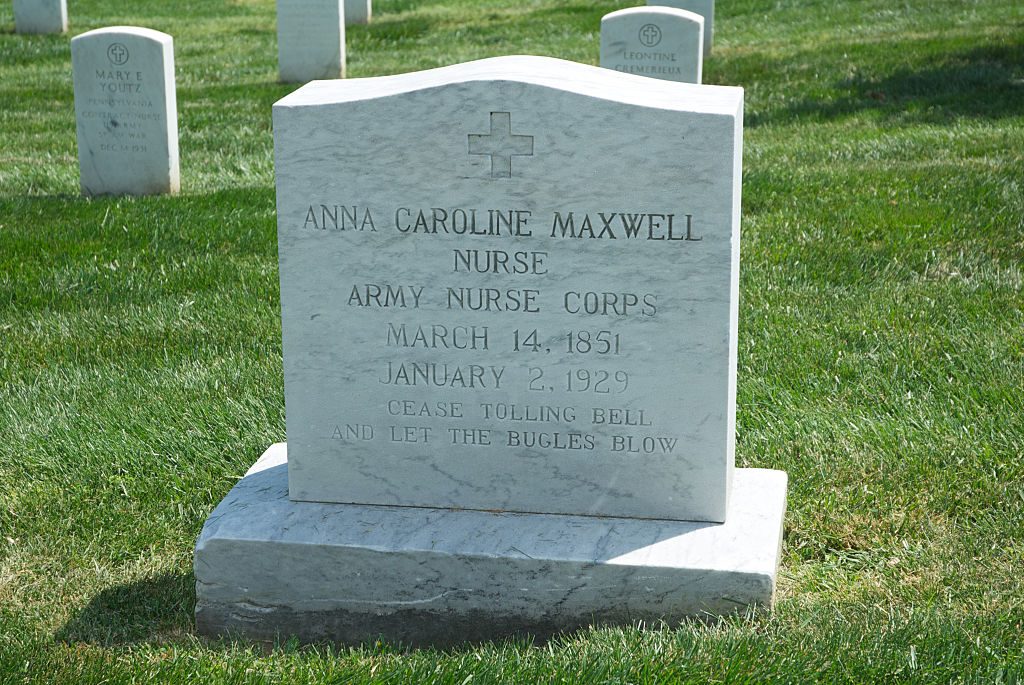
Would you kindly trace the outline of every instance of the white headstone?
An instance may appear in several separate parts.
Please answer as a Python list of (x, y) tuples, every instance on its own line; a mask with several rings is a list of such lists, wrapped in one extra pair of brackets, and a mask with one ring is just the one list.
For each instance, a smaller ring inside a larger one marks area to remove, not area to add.
[(710, 54), (712, 46), (714, 29), (714, 16), (715, 0), (648, 0), (648, 6), (666, 6), (686, 10), (701, 15), (704, 19), (704, 35), (703, 48), (705, 57)]
[(346, 0), (277, 0), (277, 28), (280, 81), (285, 82), (304, 82), (320, 79), (336, 79), (345, 77), (345, 10)]
[(345, 0), (344, 11), (345, 25), (359, 24), (368, 24), (370, 20), (372, 11), (371, 0)]
[(276, 104), (274, 119), (285, 380), (291, 496), (301, 500), (715, 521), (724, 520), (733, 458), (742, 101), (740, 88), (683, 86), (667, 91), (657, 81), (525, 57), (485, 61), (411, 75), (359, 80), (346, 88), (332, 82), (312, 83)]
[(602, 18), (600, 66), (622, 72), (687, 83), (701, 83), (703, 54), (703, 16), (674, 8), (653, 6), (628, 8), (607, 14)]
[(542, 57), (503, 57), (405, 75), (307, 84), (274, 106), (275, 162), (288, 445), (274, 445), (210, 515), (193, 558), (197, 585), (196, 628), (202, 634), (356, 642), (383, 638), (409, 644), (447, 644), (526, 632), (541, 636), (594, 623), (675, 622), (686, 616), (730, 613), (772, 604), (785, 506), (785, 473), (733, 468), (743, 92), (738, 88), (673, 83)]
[(179, 160), (173, 46), (172, 36), (146, 28), (119, 26), (88, 31), (71, 40), (77, 134), (82, 192), (87, 195), (176, 193), (179, 189)]
[(68, 25), (66, 0), (14, 0), (13, 7), (16, 33), (35, 34), (62, 33), (67, 31)]

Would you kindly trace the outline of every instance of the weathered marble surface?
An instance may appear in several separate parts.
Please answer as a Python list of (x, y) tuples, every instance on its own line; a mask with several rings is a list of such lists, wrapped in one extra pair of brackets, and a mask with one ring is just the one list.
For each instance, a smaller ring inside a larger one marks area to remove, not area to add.
[(704, 16), (704, 30), (703, 49), (705, 58), (711, 51), (714, 32), (714, 16), (715, 0), (648, 0), (648, 6), (666, 6), (686, 10)]
[(66, 32), (68, 28), (68, 21), (66, 0), (14, 0), (13, 7), (15, 26), (15, 32), (23, 34), (38, 34), (61, 33)]
[(277, 30), (279, 65), (279, 77), (282, 82), (305, 82), (317, 79), (337, 79), (345, 77), (345, 22), (346, 0), (277, 0)]
[(675, 7), (631, 7), (606, 14), (601, 21), (600, 66), (623, 72), (674, 81), (700, 84), (702, 76), (704, 18), (700, 15)]
[(346, 25), (359, 24), (366, 24), (370, 22), (372, 11), (372, 0), (345, 0), (344, 9), (344, 20)]
[(413, 644), (445, 644), (525, 633), (543, 636), (595, 623), (676, 622), (688, 616), (738, 612), (751, 605), (770, 607), (776, 584), (786, 492), (786, 474), (774, 470), (736, 469), (730, 510), (725, 524), (293, 502), (287, 496), (286, 445), (273, 445), (209, 517), (195, 548), (196, 630), (205, 635), (235, 634), (262, 641), (294, 635), (306, 641), (327, 640), (354, 643), (378, 638)]
[(125, 194), (140, 195), (178, 192), (180, 185), (174, 60), (172, 36), (140, 27), (116, 26), (86, 32), (71, 39), (78, 149), (82, 192), (86, 195)]
[[(275, 160), (291, 497), (302, 500), (714, 521), (724, 520), (733, 459), (743, 94), (739, 88), (672, 83), (549, 58), (503, 57), (400, 76), (310, 83), (274, 105)], [(477, 211), (477, 232), (436, 229), (436, 218)], [(601, 354), (596, 344), (570, 349), (571, 336), (601, 336), (621, 342), (621, 351)], [(477, 309), (452, 298), (449, 290), (480, 295), (494, 288), (496, 308)], [(512, 217), (518, 228), (488, 235), (491, 210)], [(524, 303), (534, 291), (533, 310), (516, 310), (510, 290)], [(438, 343), (437, 326), (465, 333), (461, 339), (450, 336)], [(481, 261), (467, 268), (458, 259), (472, 249)], [(468, 442), (463, 431), (486, 431), (487, 441)], [(402, 293), (389, 301), (383, 287)], [(433, 370), (426, 383), (416, 369)]]

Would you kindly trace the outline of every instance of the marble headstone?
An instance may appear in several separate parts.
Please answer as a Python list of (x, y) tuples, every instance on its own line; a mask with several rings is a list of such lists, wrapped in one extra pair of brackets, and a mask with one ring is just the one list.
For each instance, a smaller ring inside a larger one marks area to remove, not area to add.
[(726, 613), (772, 603), (785, 503), (785, 473), (733, 468), (743, 92), (738, 88), (665, 82), (545, 57), (501, 57), (411, 74), (308, 84), (274, 105), (275, 162), (288, 445), (274, 445), (211, 515), (196, 546), (197, 628), (204, 634), (238, 633), (252, 637), (447, 643), (521, 632), (543, 634), (597, 622), (672, 621), (703, 612)]
[(86, 195), (123, 194), (140, 195), (179, 192), (179, 159), (173, 45), (171, 36), (146, 28), (118, 26), (89, 31), (73, 38), (71, 42), (78, 149), (82, 192)]
[[(571, 70), (581, 83), (526, 76), (545, 62), (500, 61), (522, 79), (505, 86), (475, 73), (493, 62), (388, 79), (362, 79), (349, 88), (330, 81), (312, 83), (274, 105), (274, 125), (286, 409), (291, 497), (296, 500), (723, 522), (727, 506), (734, 437), (742, 89), (719, 86), (667, 92), (608, 70)], [(597, 98), (598, 85), (622, 94)]]
[(13, 7), (16, 32), (24, 34), (37, 34), (60, 33), (67, 31), (68, 25), (66, 0), (14, 0)]
[(602, 17), (600, 66), (618, 71), (668, 80), (692, 83), (701, 83), (703, 54), (703, 16), (677, 8), (651, 6), (628, 8), (610, 13)]
[(370, 20), (372, 9), (371, 0), (345, 0), (344, 9), (344, 17), (346, 25), (359, 24), (368, 24)]
[(648, 0), (648, 6), (667, 6), (685, 10), (701, 15), (704, 19), (704, 32), (703, 49), (705, 57), (711, 52), (714, 29), (714, 16), (715, 0)]
[(285, 82), (305, 82), (318, 79), (339, 79), (345, 76), (345, 21), (346, 0), (277, 0), (277, 31), (280, 81)]

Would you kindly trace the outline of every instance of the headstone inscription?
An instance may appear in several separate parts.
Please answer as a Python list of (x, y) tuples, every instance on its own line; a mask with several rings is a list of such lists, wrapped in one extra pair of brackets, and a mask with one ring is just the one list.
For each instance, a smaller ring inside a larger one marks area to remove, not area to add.
[(787, 480), (783, 472), (733, 468), (743, 94), (736, 88), (670, 83), (543, 57), (503, 57), (406, 75), (307, 84), (273, 107), (288, 446), (274, 445), (212, 513), (196, 546), (197, 628), (205, 634), (239, 633), (264, 640), (286, 635), (353, 642), (378, 638), (436, 644), (522, 632), (546, 634), (595, 622), (626, 623), (732, 611), (773, 601)]
[(14, 0), (13, 6), (15, 25), (15, 32), (23, 34), (37, 34), (60, 33), (67, 32), (68, 26), (66, 0)]
[(146, 28), (118, 26), (89, 31), (73, 38), (71, 43), (78, 149), (82, 191), (84, 195), (125, 194), (140, 195), (178, 192), (180, 181), (173, 43), (171, 36)]
[(279, 77), (282, 82), (305, 82), (317, 79), (336, 79), (345, 77), (345, 18), (346, 0), (277, 0), (277, 28), (279, 67)]
[(706, 57), (711, 52), (714, 29), (714, 16), (715, 0), (648, 0), (648, 6), (666, 6), (686, 10), (701, 15), (704, 19), (703, 53)]
[[(290, 490), (293, 500), (712, 521), (724, 521), (733, 459), (736, 298), (739, 175), (733, 168), (740, 142), (742, 90), (687, 93), (713, 103), (713, 117), (670, 120), (644, 107), (613, 107), (600, 100), (586, 101), (589, 116), (570, 128), (543, 126), (575, 101), (569, 93), (530, 105), (486, 92), (476, 82), (435, 95), (405, 95), (403, 111), (438, 112), (435, 123), (373, 124), (399, 103), (319, 83), (276, 105), (275, 133)], [(685, 164), (705, 172), (699, 181), (675, 164), (655, 165), (667, 140), (685, 138)], [(616, 120), (647, 130), (628, 152), (609, 131)], [(644, 188), (627, 187), (621, 180), (623, 168), (644, 169)], [(374, 133), (357, 145), (334, 124)], [(456, 117), (465, 134), (440, 136), (446, 120)], [(332, 269), (344, 271), (345, 279), (324, 279)], [(686, 350), (667, 361), (665, 350)]]
[(344, 19), (346, 25), (359, 24), (368, 24), (370, 20), (372, 11), (371, 0), (345, 0), (344, 11)]
[(703, 46), (703, 17), (694, 13), (674, 8), (653, 6), (628, 8), (607, 14), (602, 19), (600, 65), (617, 71), (688, 83), (700, 83), (702, 76)]

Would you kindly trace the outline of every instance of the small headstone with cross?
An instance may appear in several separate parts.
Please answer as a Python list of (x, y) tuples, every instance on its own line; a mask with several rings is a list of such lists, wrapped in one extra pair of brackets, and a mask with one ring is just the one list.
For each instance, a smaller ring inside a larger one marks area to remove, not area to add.
[(600, 65), (616, 71), (687, 83), (701, 83), (702, 77), (704, 19), (699, 15), (675, 8), (650, 6), (623, 9), (605, 15), (601, 22)]
[(16, 33), (25, 34), (36, 34), (65, 33), (68, 28), (68, 21), (66, 0), (13, 0), (13, 7)]
[(140, 195), (178, 192), (180, 184), (173, 41), (170, 35), (144, 28), (119, 26), (89, 31), (73, 38), (71, 44), (81, 188), (84, 195)]

